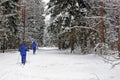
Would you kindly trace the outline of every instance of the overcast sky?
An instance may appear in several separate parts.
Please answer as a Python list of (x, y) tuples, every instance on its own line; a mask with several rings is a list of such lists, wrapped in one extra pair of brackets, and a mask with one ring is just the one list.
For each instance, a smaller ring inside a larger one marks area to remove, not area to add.
[(48, 2), (50, 1), (48, 0), (43, 0), (43, 2), (47, 3)]
[[(45, 22), (49, 20), (50, 19), (50, 15), (46, 15), (45, 18)], [(42, 0), (43, 2), (47, 3), (51, 0)], [(47, 7), (46, 5), (45, 10)]]

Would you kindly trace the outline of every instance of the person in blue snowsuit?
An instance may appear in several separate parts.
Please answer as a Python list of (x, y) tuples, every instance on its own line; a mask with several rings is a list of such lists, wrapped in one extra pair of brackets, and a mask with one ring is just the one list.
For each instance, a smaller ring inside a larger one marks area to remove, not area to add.
[(26, 52), (30, 50), (25, 46), (25, 44), (23, 42), (20, 46), (19, 51), (21, 56), (21, 60), (22, 64), (25, 64), (26, 62)]
[(35, 54), (36, 50), (36, 46), (37, 46), (36, 42), (33, 42), (32, 44), (33, 54)]

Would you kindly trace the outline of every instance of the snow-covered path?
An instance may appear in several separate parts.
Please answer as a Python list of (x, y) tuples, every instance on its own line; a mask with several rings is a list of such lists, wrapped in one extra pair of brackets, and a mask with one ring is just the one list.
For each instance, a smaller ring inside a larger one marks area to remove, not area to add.
[(99, 57), (92, 54), (90, 55), (81, 55), (65, 54), (61, 54), (61, 52), (59, 50), (55, 49), (46, 49), (42, 48), (38, 50), (37, 51), (36, 55), (33, 55), (31, 49), (28, 53), (27, 58), (27, 62), (25, 66), (21, 64), (20, 63), (20, 57), (19, 52), (11, 52), (4, 54), (1, 53), (0, 56), (0, 80), (120, 80), (120, 76), (119, 78), (120, 72), (120, 67), (119, 65), (117, 66), (113, 69), (111, 69), (111, 65), (107, 63), (106, 63)]

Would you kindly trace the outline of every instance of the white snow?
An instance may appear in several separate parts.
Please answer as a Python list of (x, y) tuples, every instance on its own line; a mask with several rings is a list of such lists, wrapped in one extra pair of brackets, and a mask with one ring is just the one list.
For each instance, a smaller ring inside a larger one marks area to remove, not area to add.
[(20, 56), (18, 51), (8, 52), (4, 53), (0, 53), (0, 80), (120, 80), (120, 65), (116, 65), (114, 68), (110, 68), (113, 66), (111, 64), (104, 62), (103, 58), (93, 54), (86, 55), (68, 54), (64, 54), (64, 51), (61, 51), (56, 48), (39, 48), (37, 51), (36, 55), (34, 55), (32, 54), (32, 50), (29, 51), (27, 57), (27, 63), (24, 65), (23, 66), (20, 62)]

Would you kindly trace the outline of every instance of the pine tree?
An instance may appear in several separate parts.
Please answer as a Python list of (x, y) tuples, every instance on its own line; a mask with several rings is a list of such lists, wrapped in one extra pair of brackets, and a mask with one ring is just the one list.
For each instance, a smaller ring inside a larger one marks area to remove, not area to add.
[(1, 9), (2, 11), (1, 12), (4, 17), (4, 19), (2, 23), (3, 23), (4, 27), (8, 28), (10, 31), (11, 32), (14, 34), (18, 33), (17, 32), (17, 22), (16, 22), (18, 18), (18, 16), (17, 11), (19, 6), (17, 4), (18, 0), (8, 0), (5, 2), (1, 2)]
[[(1, 19), (0, 26), (3, 30), (2, 32), (4, 33), (1, 35), (5, 36), (5, 38), (2, 43), (1, 45), (6, 45), (6, 47), (7, 49), (7, 45), (10, 43), (12, 43), (13, 46), (15, 46), (16, 42), (17, 41), (13, 42), (14, 41), (10, 42), (9, 43), (10, 36), (13, 36), (13, 38), (17, 38), (16, 35), (18, 30), (17, 27), (18, 27), (17, 20), (19, 16), (17, 12), (17, 11), (19, 7), (17, 4), (18, 0), (7, 0), (3, 1), (5, 0), (0, 0), (0, 11), (1, 9), (0, 15)], [(12, 45), (11, 48), (13, 48)]]
[(34, 0), (29, 0), (26, 5), (27, 9), (26, 10), (26, 30), (27, 28), (26, 33), (26, 40), (29, 42), (36, 41), (40, 47), (41, 46), (43, 45), (43, 37), (44, 33), (45, 21), (44, 22), (45, 17), (43, 16), (44, 12), (44, 3), (42, 1)]
[[(82, 20), (85, 14), (84, 15), (83, 9), (86, 10), (84, 9), (89, 8), (88, 4), (82, 0), (64, 0), (66, 1), (60, 0), (50, 0), (49, 5), (48, 3), (49, 7), (48, 9), (51, 14), (52, 20), (51, 24), (48, 28), (48, 30), (52, 32), (53, 34), (57, 34), (54, 36), (56, 36), (55, 38), (56, 40), (59, 39), (58, 42), (59, 40), (59, 45), (60, 49), (63, 48), (65, 48), (69, 46), (71, 47), (71, 53), (74, 49), (74, 45), (76, 36), (75, 31), (75, 29), (73, 29), (66, 31), (68, 29), (72, 28), (72, 27), (77, 25), (78, 26), (84, 24), (79, 20)], [(66, 32), (64, 34), (60, 34), (64, 31)], [(66, 45), (66, 40), (68, 44), (69, 42), (69, 45)], [(58, 39), (57, 37), (58, 35)]]

